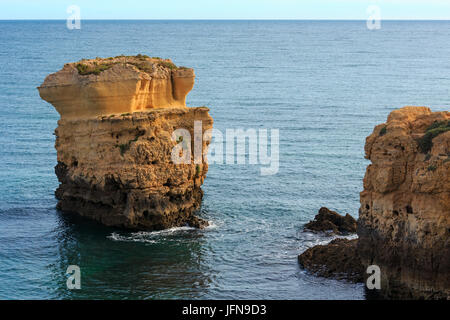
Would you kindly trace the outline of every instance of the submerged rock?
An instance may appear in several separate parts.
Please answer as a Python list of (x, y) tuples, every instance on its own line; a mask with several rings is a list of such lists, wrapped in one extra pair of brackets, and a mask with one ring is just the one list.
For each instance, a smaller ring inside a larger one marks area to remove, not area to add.
[(363, 281), (363, 275), (364, 269), (356, 249), (358, 240), (356, 239), (351, 240), (338, 238), (325, 245), (319, 245), (308, 249), (297, 257), (301, 266), (318, 276), (339, 279), (343, 279), (355, 282), (359, 282)]
[(334, 211), (332, 211), (325, 207), (321, 207), (314, 219), (305, 225), (305, 229), (313, 231), (317, 231), (330, 232), (336, 234), (356, 233), (357, 223), (355, 219), (347, 213), (345, 216), (343, 216)]
[[(193, 163), (195, 145), (205, 154), (209, 142), (202, 139), (194, 141), (194, 122), (201, 121), (199, 135), (212, 128), (213, 121), (206, 107), (186, 108), (183, 101), (193, 82), (193, 70), (175, 68), (165, 60), (138, 56), (89, 60), (64, 65), (63, 70), (47, 77), (39, 90), (43, 98), (53, 104), (61, 116), (55, 134), (58, 165), (54, 168), (60, 184), (55, 193), (58, 200), (58, 208), (64, 211), (74, 212), (109, 226), (149, 230), (188, 225), (200, 228), (207, 226), (207, 222), (195, 216), (194, 211), (200, 206), (203, 194), (201, 187), (208, 169), (206, 159), (202, 156)], [(194, 148), (188, 148), (192, 161), (185, 164), (175, 164), (172, 160), (172, 152), (177, 144), (194, 144)], [(192, 137), (190, 141), (175, 140), (172, 133), (177, 129), (185, 129)], [(89, 67), (79, 67), (80, 63)]]

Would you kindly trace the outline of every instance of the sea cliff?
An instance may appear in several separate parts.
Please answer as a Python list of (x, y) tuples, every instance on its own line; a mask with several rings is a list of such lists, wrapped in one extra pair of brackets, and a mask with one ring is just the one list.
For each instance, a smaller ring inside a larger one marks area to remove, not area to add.
[(366, 139), (365, 157), (372, 162), (367, 168), (364, 180), (364, 189), (360, 195), (360, 206), (358, 225), (358, 249), (363, 265), (376, 264), (381, 270), (383, 295), (398, 298), (450, 298), (450, 112), (432, 112), (428, 107), (405, 107), (390, 113), (386, 123), (377, 125), (371, 135)]
[[(379, 292), (383, 297), (397, 299), (450, 299), (450, 116), (449, 112), (432, 112), (428, 107), (404, 107), (390, 113), (387, 122), (376, 126), (372, 134), (366, 139), (365, 150), (365, 157), (371, 161), (364, 176), (364, 189), (360, 195), (360, 206), (357, 230), (358, 239), (352, 240), (353, 252), (348, 250), (349, 242), (334, 242), (329, 245), (311, 249), (299, 256), (299, 261), (305, 261), (302, 265), (313, 271), (320, 264), (323, 268), (321, 275), (335, 276), (334, 271), (344, 272), (341, 267), (346, 263), (339, 262), (340, 268), (336, 268), (336, 263), (327, 258), (339, 250), (346, 253), (345, 259), (351, 259), (365, 271), (370, 264), (380, 266), (381, 276), (381, 288)], [(362, 279), (368, 275), (364, 272), (362, 276), (354, 275), (355, 267), (347, 270), (352, 279)], [(308, 268), (309, 264), (315, 268)]]
[[(58, 208), (64, 211), (73, 212), (98, 221), (106, 225), (145, 230), (161, 229), (188, 224), (197, 227), (204, 227), (208, 223), (196, 217), (194, 213), (200, 206), (203, 194), (201, 186), (206, 176), (208, 165), (203, 155), (199, 161), (177, 164), (172, 161), (172, 152), (177, 144), (194, 144), (194, 122), (199, 121), (202, 134), (212, 127), (213, 121), (206, 107), (189, 108), (185, 106), (186, 96), (193, 86), (195, 77), (192, 69), (176, 67), (171, 61), (139, 55), (130, 57), (121, 56), (113, 58), (85, 60), (65, 65), (62, 70), (48, 76), (38, 89), (42, 98), (52, 104), (61, 116), (55, 133), (56, 137), (57, 163), (55, 170), (60, 184), (55, 193), (58, 200)], [(172, 133), (178, 129), (184, 129), (190, 133), (191, 141), (179, 141)], [(208, 142), (200, 138), (202, 154), (206, 154)], [(188, 148), (189, 152), (193, 152), (195, 148)]]

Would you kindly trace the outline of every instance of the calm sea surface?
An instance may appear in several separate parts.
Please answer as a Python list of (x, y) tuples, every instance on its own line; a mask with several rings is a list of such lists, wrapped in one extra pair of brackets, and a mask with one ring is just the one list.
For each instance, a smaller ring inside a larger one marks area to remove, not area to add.
[[(406, 105), (427, 105), (436, 110), (450, 110), (450, 22), (382, 22), (382, 30), (368, 31), (365, 22), (263, 21), (82, 21), (81, 30), (68, 30), (64, 21), (0, 21), (0, 299), (7, 299), (156, 299), (179, 298), (326, 299), (366, 299), (363, 285), (312, 277), (298, 267), (297, 255), (312, 245), (329, 241), (327, 237), (303, 232), (302, 227), (322, 205), (357, 217), (363, 175), (368, 162), (362, 155), (365, 138), (377, 123), (384, 122), (390, 110)], [(52, 106), (41, 100), (36, 89), (47, 75), (60, 69), (64, 63), (99, 56), (133, 55), (138, 53), (171, 58), (178, 65), (193, 67), (197, 76), (195, 88), (188, 96), (189, 106), (208, 105), (215, 121), (214, 128), (278, 128), (280, 132), (280, 169), (277, 175), (261, 176), (256, 165), (212, 165), (203, 188), (205, 193), (201, 216), (211, 221), (212, 227), (202, 231), (185, 228), (149, 233), (124, 232), (68, 216), (55, 210), (54, 191), (58, 184), (54, 171), (56, 160), (53, 134), (59, 116)], [(67, 290), (65, 270), (71, 264), (81, 266), (81, 291)]]

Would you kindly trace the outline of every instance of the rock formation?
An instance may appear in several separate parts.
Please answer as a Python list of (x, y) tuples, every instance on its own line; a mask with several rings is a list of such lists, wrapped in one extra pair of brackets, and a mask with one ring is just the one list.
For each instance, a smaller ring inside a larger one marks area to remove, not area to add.
[(186, 94), (193, 88), (195, 75), (193, 69), (182, 67), (177, 67), (168, 59), (152, 58), (142, 55), (136, 56), (120, 56), (112, 58), (83, 60), (79, 62), (65, 64), (62, 70), (46, 77), (44, 83), (38, 88), (41, 98), (52, 104), (60, 114), (62, 119), (82, 119), (105, 115), (128, 113), (166, 107), (185, 107)]
[(359, 282), (363, 280), (364, 267), (362, 265), (357, 252), (357, 239), (350, 240), (337, 238), (326, 245), (318, 245), (308, 249), (297, 257), (300, 265), (316, 275), (323, 277), (348, 280), (354, 282)]
[[(194, 121), (201, 121), (201, 134), (212, 127), (213, 121), (206, 107), (190, 108), (185, 107), (185, 99), (194, 82), (194, 73), (192, 69), (178, 68), (169, 61), (139, 55), (135, 57), (123, 57), (89, 60), (66, 64), (63, 69), (47, 77), (38, 89), (42, 98), (53, 104), (61, 116), (55, 133), (58, 165), (54, 168), (61, 185), (55, 192), (59, 209), (76, 213), (96, 220), (106, 225), (137, 229), (161, 229), (188, 224), (198, 227), (206, 226), (207, 222), (195, 217), (193, 213), (200, 205), (203, 193), (201, 187), (208, 169), (205, 157), (185, 164), (174, 164), (171, 157), (173, 148), (180, 143), (194, 145)], [(177, 129), (186, 129), (191, 135), (191, 142), (174, 139), (173, 132)], [(206, 154), (208, 141), (200, 139), (201, 151)]]
[(340, 234), (355, 233), (356, 231), (357, 223), (355, 219), (347, 213), (345, 216), (343, 216), (334, 211), (332, 211), (325, 207), (320, 208), (318, 213), (315, 217), (313, 221), (311, 221), (305, 225), (305, 229), (313, 231), (318, 231), (327, 232), (335, 234)]
[(358, 223), (358, 251), (364, 265), (375, 264), (381, 268), (383, 294), (389, 297), (404, 298), (450, 298), (450, 112), (432, 112), (428, 107), (406, 107), (390, 113), (386, 123), (376, 126), (373, 132), (366, 140), (365, 157), (372, 162), (367, 168), (364, 180), (364, 190), (360, 195), (361, 204)]
[[(381, 294), (385, 297), (397, 299), (450, 299), (450, 112), (432, 112), (428, 107), (405, 107), (391, 112), (386, 123), (376, 126), (373, 132), (366, 140), (365, 150), (366, 158), (372, 162), (367, 168), (364, 180), (364, 189), (360, 195), (360, 207), (357, 231), (359, 238), (355, 243), (357, 250), (350, 258), (361, 262), (365, 270), (369, 265), (379, 265), (381, 272)], [(337, 249), (347, 253), (346, 243), (329, 244), (333, 248), (307, 251), (302, 259), (305, 267), (312, 265), (322, 264), (325, 273), (332, 274), (335, 266), (322, 256), (326, 250), (334, 253)]]

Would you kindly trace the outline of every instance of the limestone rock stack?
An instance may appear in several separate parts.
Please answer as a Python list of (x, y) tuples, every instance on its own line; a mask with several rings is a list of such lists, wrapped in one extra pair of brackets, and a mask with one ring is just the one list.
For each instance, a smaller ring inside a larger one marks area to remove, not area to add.
[[(161, 229), (188, 224), (202, 228), (206, 222), (193, 215), (200, 204), (203, 195), (201, 187), (209, 167), (204, 157), (197, 163), (175, 164), (171, 158), (172, 150), (180, 142), (173, 138), (173, 132), (178, 129), (186, 129), (193, 139), (182, 143), (194, 143), (194, 121), (201, 121), (201, 134), (212, 127), (213, 121), (206, 107), (190, 108), (185, 107), (185, 100), (194, 83), (194, 70), (182, 67), (178, 68), (171, 61), (139, 55), (101, 59), (83, 60), (77, 63), (66, 64), (62, 70), (48, 76), (38, 89), (42, 98), (52, 104), (61, 115), (55, 134), (58, 163), (55, 169), (60, 185), (56, 192), (59, 208), (64, 211), (70, 211), (96, 220), (106, 225), (137, 229)], [(208, 141), (200, 140), (201, 150), (206, 154)]]

